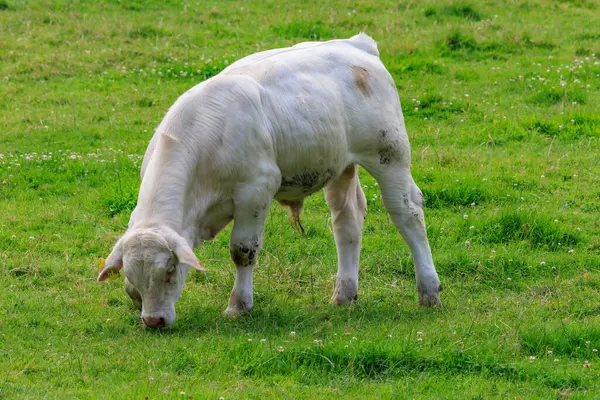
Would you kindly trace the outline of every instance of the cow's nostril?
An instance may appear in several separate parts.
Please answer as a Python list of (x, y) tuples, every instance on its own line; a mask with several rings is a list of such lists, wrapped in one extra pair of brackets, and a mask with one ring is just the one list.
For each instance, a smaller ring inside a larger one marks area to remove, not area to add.
[(165, 321), (163, 317), (160, 317), (159, 322), (160, 325), (163, 326), (165, 325)]

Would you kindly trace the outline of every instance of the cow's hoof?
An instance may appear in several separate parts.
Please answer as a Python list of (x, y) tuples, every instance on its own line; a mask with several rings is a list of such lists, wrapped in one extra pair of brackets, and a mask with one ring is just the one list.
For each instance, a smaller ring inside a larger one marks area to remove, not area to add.
[(348, 304), (358, 299), (358, 282), (350, 280), (341, 280), (337, 282), (335, 290), (333, 295), (331, 299), (330, 298), (330, 303), (334, 303), (340, 305)]
[(439, 294), (435, 294), (431, 295), (429, 294), (425, 294), (427, 295), (419, 295), (419, 304), (424, 307), (437, 307), (442, 305)]
[(253, 305), (252, 297), (246, 298), (246, 300), (242, 300), (241, 297), (234, 293), (231, 295), (227, 309), (222, 313), (227, 317), (236, 318), (248, 312), (252, 309)]
[(434, 307), (441, 306), (440, 294), (438, 293), (442, 290), (442, 286), (439, 284), (439, 280), (429, 285), (418, 285), (417, 290), (418, 288), (419, 305), (426, 307)]
[(233, 307), (229, 306), (223, 313), (225, 317), (234, 319), (239, 317), (247, 313), (251, 310), (251, 308), (247, 308), (241, 309), (243, 308)]

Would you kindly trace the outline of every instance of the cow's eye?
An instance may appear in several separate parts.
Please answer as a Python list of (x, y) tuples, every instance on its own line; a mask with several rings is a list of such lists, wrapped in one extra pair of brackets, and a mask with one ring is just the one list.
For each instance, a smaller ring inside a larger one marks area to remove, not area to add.
[(167, 282), (171, 283), (171, 280), (175, 271), (175, 267), (176, 266), (172, 265), (168, 267), (166, 273), (166, 277), (165, 282)]

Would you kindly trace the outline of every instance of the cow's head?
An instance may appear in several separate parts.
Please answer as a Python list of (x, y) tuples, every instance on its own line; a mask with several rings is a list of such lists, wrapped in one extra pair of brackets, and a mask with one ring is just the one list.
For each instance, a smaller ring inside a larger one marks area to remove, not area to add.
[(119, 239), (111, 253), (106, 260), (105, 265), (98, 277), (98, 281), (104, 281), (113, 272), (123, 270), (126, 276), (126, 291), (135, 303), (141, 310), (141, 318), (147, 326), (155, 328), (169, 326), (175, 321), (175, 304), (181, 294), (189, 268), (193, 268), (199, 271), (204, 271), (190, 247), (183, 238), (171, 229), (165, 226), (155, 226), (132, 229)]

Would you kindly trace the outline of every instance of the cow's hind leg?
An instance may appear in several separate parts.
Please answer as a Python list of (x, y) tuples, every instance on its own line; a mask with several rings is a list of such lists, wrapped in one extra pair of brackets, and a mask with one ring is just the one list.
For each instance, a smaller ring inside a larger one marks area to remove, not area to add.
[(342, 175), (331, 182), (325, 189), (326, 202), (331, 212), (338, 259), (338, 269), (335, 288), (331, 301), (340, 304), (345, 304), (357, 298), (358, 286), (358, 267), (362, 238), (362, 229), (366, 211), (366, 200), (360, 184), (355, 164), (345, 169)]
[(265, 221), (274, 195), (279, 185), (280, 178), (277, 171), (259, 176), (250, 184), (239, 185), (234, 196), (234, 225), (230, 237), (230, 255), (236, 266), (236, 277), (225, 315), (234, 317), (250, 310), (253, 306), (252, 278), (253, 274), (253, 269), (263, 244), (263, 236)]
[(362, 164), (376, 179), (380, 188), (384, 204), (390, 215), (393, 222), (410, 248), (414, 261), (419, 303), (424, 306), (434, 306), (441, 305), (439, 293), (441, 286), (433, 261), (431, 252), (426, 233), (422, 193), (413, 180), (408, 163), (398, 155), (391, 151), (376, 159)]

